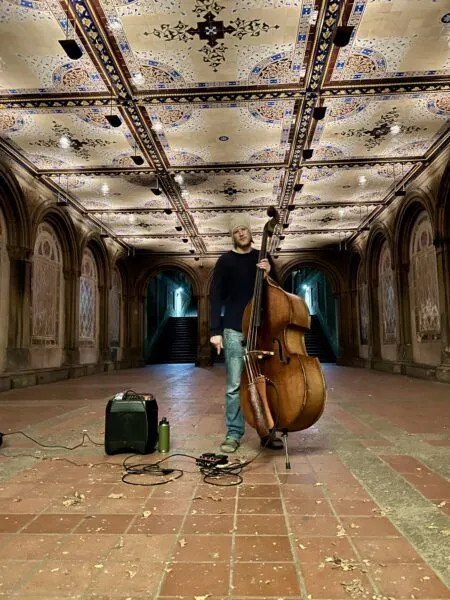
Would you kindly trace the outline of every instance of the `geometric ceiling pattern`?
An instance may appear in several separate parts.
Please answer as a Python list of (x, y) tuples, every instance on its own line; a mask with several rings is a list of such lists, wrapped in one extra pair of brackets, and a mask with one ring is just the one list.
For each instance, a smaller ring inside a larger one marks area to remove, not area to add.
[[(279, 208), (280, 223), (270, 244), (275, 255), (345, 243), (357, 237), (390, 202), (395, 191), (416, 178), (427, 162), (446, 147), (450, 134), (450, 8), (445, 0), (5, 0), (0, 3), (0, 146), (56, 193), (60, 202), (68, 202), (118, 242), (140, 252), (173, 253), (196, 257), (215, 254), (230, 248), (229, 223), (232, 212), (247, 211), (257, 245), (271, 204)], [(74, 40), (80, 56), (69, 58), (59, 42), (65, 39)], [(349, 33), (348, 45), (338, 46), (336, 36), (344, 25)], [(114, 127), (110, 116), (119, 117)]]

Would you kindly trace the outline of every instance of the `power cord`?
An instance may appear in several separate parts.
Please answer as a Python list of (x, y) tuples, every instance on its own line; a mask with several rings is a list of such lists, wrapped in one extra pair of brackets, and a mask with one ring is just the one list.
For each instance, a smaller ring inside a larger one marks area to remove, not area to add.
[(14, 432), (2, 433), (0, 435), (3, 438), (7, 436), (16, 435), (20, 434), (32, 441), (38, 445), (44, 448), (57, 448), (62, 449), (73, 450), (83, 446), (86, 438), (93, 444), (97, 446), (103, 446), (103, 443), (95, 442), (89, 435), (86, 431), (83, 431), (82, 436), (81, 442), (72, 447), (68, 446), (60, 445), (51, 445), (42, 443), (35, 439), (29, 435), (22, 431), (12, 431)]

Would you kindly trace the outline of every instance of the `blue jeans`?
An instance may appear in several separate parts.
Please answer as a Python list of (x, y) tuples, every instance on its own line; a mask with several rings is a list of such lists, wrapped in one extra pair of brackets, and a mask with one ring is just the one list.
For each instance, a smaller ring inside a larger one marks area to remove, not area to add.
[(223, 333), (223, 342), (227, 380), (227, 384), (225, 398), (225, 418), (227, 430), (227, 436), (239, 441), (243, 435), (245, 427), (243, 414), (240, 407), (240, 386), (241, 376), (244, 366), (244, 348), (241, 343), (243, 339), (243, 333), (232, 329), (225, 329)]

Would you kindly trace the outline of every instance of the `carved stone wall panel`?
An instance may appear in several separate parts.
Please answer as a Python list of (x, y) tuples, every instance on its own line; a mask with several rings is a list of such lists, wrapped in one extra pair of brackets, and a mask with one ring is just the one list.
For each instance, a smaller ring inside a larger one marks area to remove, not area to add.
[(394, 284), (394, 273), (392, 269), (392, 262), (391, 253), (386, 241), (381, 250), (379, 262), (380, 301), (380, 306), (382, 333), (382, 344), (394, 344), (397, 340), (397, 305)]
[(109, 345), (112, 347), (119, 347), (121, 344), (121, 334), (122, 298), (122, 283), (120, 273), (116, 267), (112, 274), (112, 286), (109, 295), (109, 322), (108, 333)]
[(79, 324), (79, 334), (80, 346), (96, 346), (98, 327), (97, 322), (98, 302), (99, 298), (98, 283), (98, 272), (94, 256), (90, 250), (86, 249), (84, 253), (82, 264), (82, 270), (80, 280), (80, 301)]

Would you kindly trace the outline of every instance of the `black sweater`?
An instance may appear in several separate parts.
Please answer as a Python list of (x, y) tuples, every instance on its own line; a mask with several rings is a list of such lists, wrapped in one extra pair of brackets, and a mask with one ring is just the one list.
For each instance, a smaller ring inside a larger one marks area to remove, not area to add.
[[(230, 251), (221, 256), (216, 263), (213, 275), (211, 298), (211, 335), (222, 335), (221, 318), (222, 305), (225, 309), (224, 313), (223, 328), (227, 328), (242, 331), (242, 319), (245, 308), (253, 294), (259, 253), (255, 248), (248, 253), (239, 253)], [(271, 265), (270, 277), (276, 280), (274, 263), (269, 254), (268, 258)]]

